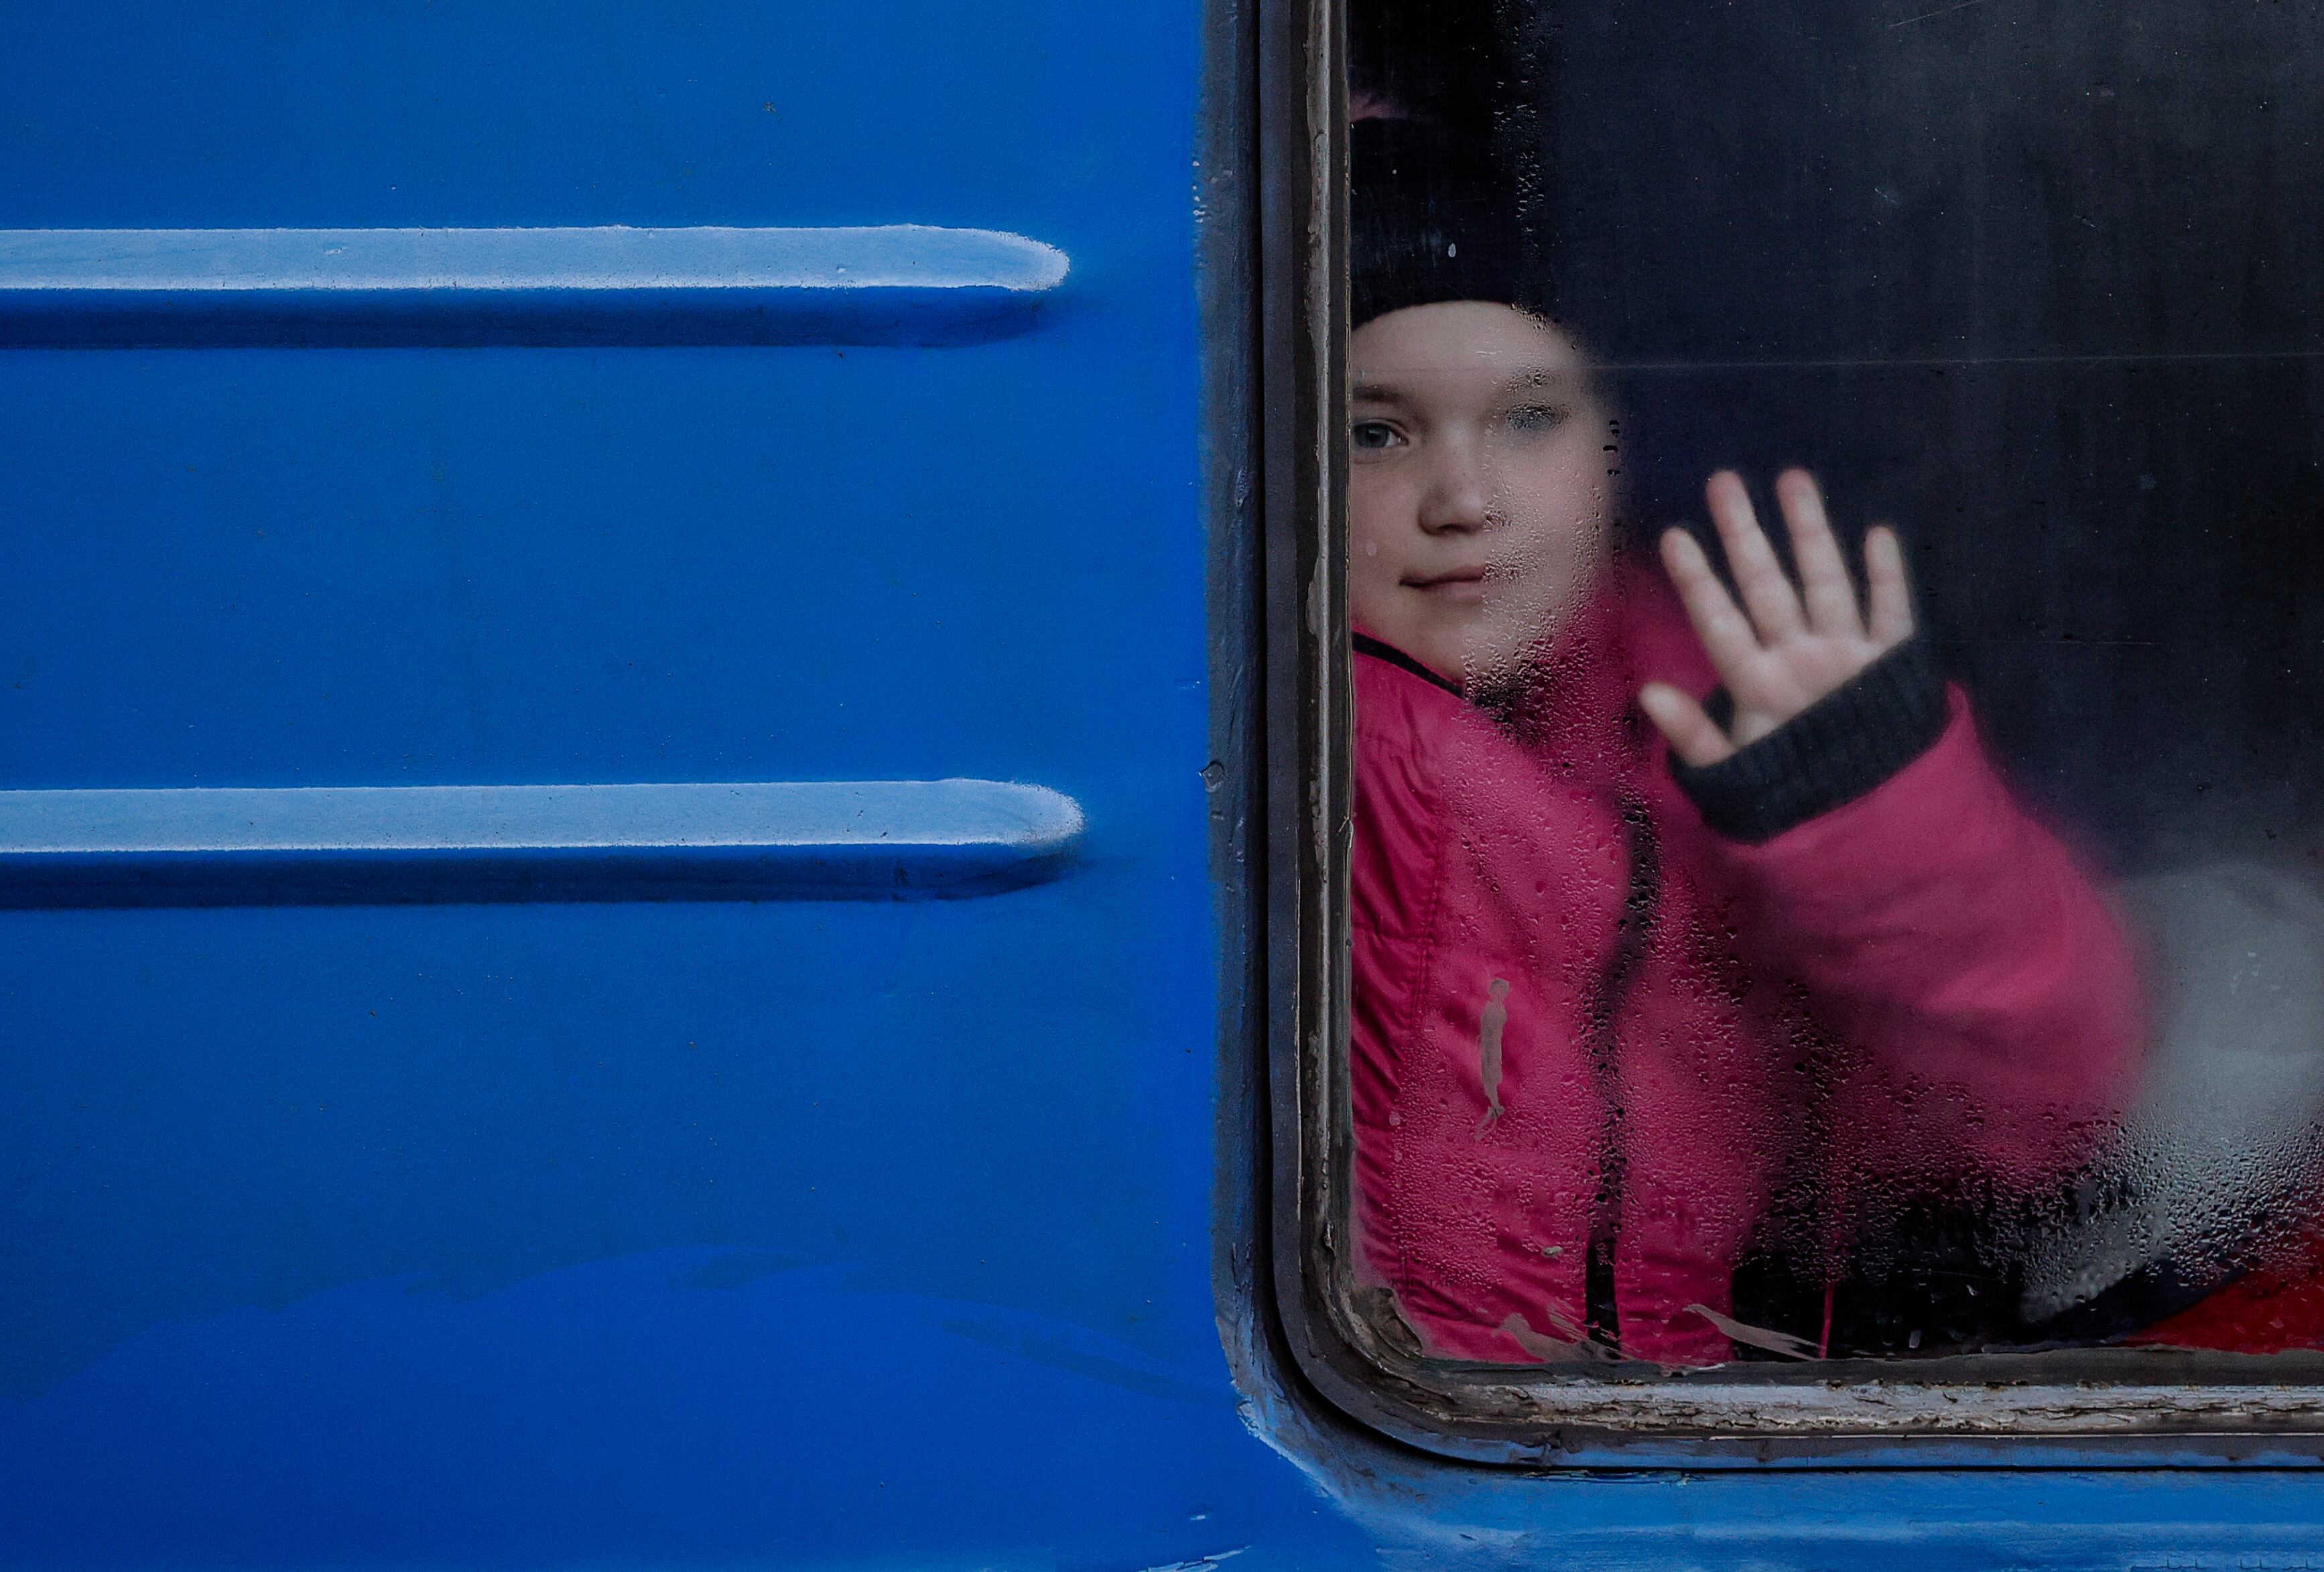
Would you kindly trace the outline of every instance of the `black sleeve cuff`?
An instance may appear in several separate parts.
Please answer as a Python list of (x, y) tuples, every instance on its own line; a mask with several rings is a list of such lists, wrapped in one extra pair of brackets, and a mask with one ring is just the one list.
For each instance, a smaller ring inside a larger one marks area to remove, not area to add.
[[(1926, 640), (1916, 637), (1899, 646), (1784, 725), (1716, 765), (1696, 769), (1673, 757), (1673, 775), (1712, 829), (1733, 841), (1758, 844), (1874, 790), (1931, 748), (1948, 724), (1946, 685)], [(1721, 690), (1705, 706), (1724, 725), (1732, 703)]]

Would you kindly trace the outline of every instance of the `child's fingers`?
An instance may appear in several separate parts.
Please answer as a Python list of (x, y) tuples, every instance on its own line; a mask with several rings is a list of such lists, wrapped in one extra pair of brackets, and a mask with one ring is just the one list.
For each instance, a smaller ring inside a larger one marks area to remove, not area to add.
[(1639, 703), (1681, 759), (1692, 767), (1704, 768), (1720, 762), (1736, 752), (1732, 742), (1695, 700), (1673, 685), (1659, 682), (1647, 684), (1639, 694)]
[(1745, 606), (1761, 639), (1770, 644), (1800, 631), (1803, 626), (1802, 611), (1794, 587), (1758, 524), (1748, 493), (1739, 478), (1731, 470), (1715, 473), (1706, 486), (1707, 502)]
[(1914, 632), (1909, 583), (1899, 540), (1894, 528), (1882, 523), (1867, 533), (1865, 547), (1869, 607), (1868, 634), (1883, 651), (1904, 642)]
[(1865, 630), (1854, 585), (1831, 528), (1816, 483), (1804, 470), (1793, 468), (1780, 475), (1775, 486), (1792, 543), (1808, 626), (1819, 634), (1830, 637), (1861, 637)]
[(1662, 537), (1662, 558), (1701, 641), (1722, 677), (1730, 680), (1759, 650), (1758, 637), (1711, 569), (1700, 546), (1683, 530), (1673, 529)]

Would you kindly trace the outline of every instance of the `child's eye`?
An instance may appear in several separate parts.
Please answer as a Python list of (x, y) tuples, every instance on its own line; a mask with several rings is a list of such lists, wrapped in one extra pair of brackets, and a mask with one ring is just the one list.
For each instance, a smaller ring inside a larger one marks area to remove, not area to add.
[(1503, 426), (1512, 433), (1521, 435), (1541, 435), (1555, 429), (1567, 419), (1567, 411), (1553, 406), (1537, 405), (1519, 407), (1508, 410), (1502, 418)]
[(1383, 420), (1370, 419), (1352, 421), (1351, 427), (1351, 448), (1360, 453), (1374, 453), (1383, 451), (1401, 444), (1403, 440), (1402, 435), (1392, 423)]

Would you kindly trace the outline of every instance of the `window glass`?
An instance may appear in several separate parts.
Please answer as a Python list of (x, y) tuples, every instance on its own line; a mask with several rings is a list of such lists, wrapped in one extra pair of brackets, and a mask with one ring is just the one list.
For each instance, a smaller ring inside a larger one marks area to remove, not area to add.
[(1565, 1369), (2158, 1345), (2261, 1354), (2324, 1347), (2324, 12), (2312, 5), (1790, 0), (1733, 6), (1357, 0), (1351, 20), (1348, 586), (1354, 712), (1348, 1105), (1357, 1296), (1391, 1341), (1431, 1358)]

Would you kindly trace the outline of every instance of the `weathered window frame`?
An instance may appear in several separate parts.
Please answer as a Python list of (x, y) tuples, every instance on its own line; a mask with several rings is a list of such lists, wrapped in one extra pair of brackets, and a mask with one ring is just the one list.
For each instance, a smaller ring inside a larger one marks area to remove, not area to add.
[(1462, 1365), (1418, 1358), (1360, 1313), (1347, 1251), (1351, 1135), (1347, 1099), (1350, 674), (1345, 587), (1345, 142), (1344, 25), (1337, 0), (1259, 0), (1252, 91), (1257, 125), (1257, 409), (1248, 411), (1260, 483), (1255, 621), (1258, 741), (1253, 749), (1250, 1028), (1263, 1042), (1267, 1197), (1257, 1223), (1282, 1347), (1314, 1397), (1367, 1426), (1438, 1455), (1536, 1467), (2314, 1466), (2324, 1464), (2324, 1354), (2251, 1356), (2122, 1349), (1782, 1366), (1753, 1364), (1705, 1372), (1529, 1376), (1521, 1367)]

